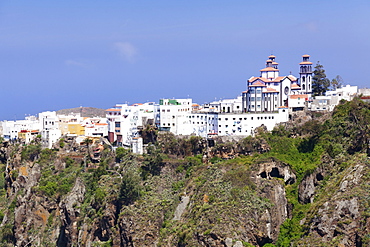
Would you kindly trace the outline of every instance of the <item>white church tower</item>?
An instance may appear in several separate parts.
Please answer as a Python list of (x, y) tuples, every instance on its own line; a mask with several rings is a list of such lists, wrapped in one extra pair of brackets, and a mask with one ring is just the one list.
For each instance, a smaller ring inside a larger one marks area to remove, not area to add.
[(309, 61), (310, 55), (303, 55), (303, 60), (300, 64), (299, 62), (300, 68), (300, 79), (301, 93), (311, 95), (312, 93), (312, 62)]

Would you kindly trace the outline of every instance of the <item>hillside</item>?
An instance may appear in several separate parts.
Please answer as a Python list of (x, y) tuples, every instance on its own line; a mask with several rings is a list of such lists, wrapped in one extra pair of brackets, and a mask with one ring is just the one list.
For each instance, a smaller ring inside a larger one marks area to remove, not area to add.
[(106, 113), (105, 114), (105, 109), (96, 108), (92, 107), (78, 107), (74, 108), (66, 109), (59, 110), (58, 109), (57, 114), (62, 115), (67, 115), (73, 113), (80, 113), (82, 117), (105, 117)]
[(155, 142), (149, 144), (145, 155), (135, 155), (122, 148), (112, 151), (109, 146), (94, 143), (79, 147), (72, 139), (63, 139), (52, 149), (40, 149), (39, 139), (29, 145), (2, 143), (0, 149), (1, 170), (0, 189), (0, 236), (1, 246), (195, 246), (225, 246), (230, 247), (255, 246), (368, 246), (370, 242), (370, 183), (369, 144), (370, 104), (356, 99), (350, 102), (343, 102), (330, 115), (298, 118), (292, 123), (279, 126), (269, 133), (261, 127), (255, 136), (232, 142), (224, 142), (220, 139), (215, 139), (215, 145), (198, 137), (178, 138), (169, 133), (159, 133), (152, 128), (145, 128), (142, 134), (146, 142)]

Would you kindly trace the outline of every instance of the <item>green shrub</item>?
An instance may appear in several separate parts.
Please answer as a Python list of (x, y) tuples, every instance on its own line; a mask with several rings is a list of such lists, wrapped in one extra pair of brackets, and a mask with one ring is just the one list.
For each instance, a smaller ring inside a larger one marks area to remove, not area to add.
[(24, 160), (35, 161), (36, 159), (39, 155), (41, 151), (41, 145), (38, 144), (34, 145), (31, 144), (31, 145), (24, 146), (26, 147), (22, 150), (21, 155), (21, 159)]

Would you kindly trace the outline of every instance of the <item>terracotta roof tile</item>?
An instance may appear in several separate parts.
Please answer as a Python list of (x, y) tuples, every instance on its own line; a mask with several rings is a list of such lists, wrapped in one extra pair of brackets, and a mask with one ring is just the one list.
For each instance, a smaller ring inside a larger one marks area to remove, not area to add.
[(258, 77), (252, 77), (247, 81), (249, 82), (253, 82), (257, 80), (263, 81), (264, 82), (268, 82), (272, 81), (266, 78)]
[(301, 89), (301, 87), (296, 83), (294, 83), (291, 85), (291, 89)]
[(249, 86), (250, 87), (262, 87), (260, 86), (265, 87), (267, 86), (263, 83), (259, 81), (256, 82)]
[(272, 67), (266, 67), (266, 68), (259, 70), (262, 71), (279, 71), (279, 70)]
[(306, 94), (303, 94), (299, 95), (291, 95), (289, 96), (291, 100), (292, 99), (296, 99), (301, 98), (306, 100), (307, 98), (308, 100), (308, 95)]
[(266, 89), (262, 92), (267, 93), (276, 93), (274, 92), (278, 93), (278, 91), (272, 88), (264, 88)]
[(301, 62), (298, 64), (303, 65), (312, 65), (313, 63), (309, 61), (303, 61), (305, 62)]
[(121, 109), (117, 109), (112, 108), (108, 109), (105, 111), (121, 111)]

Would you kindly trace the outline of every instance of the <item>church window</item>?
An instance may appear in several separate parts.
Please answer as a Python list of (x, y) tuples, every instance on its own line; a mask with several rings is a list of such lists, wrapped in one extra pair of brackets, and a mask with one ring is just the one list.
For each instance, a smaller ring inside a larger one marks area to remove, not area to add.
[(303, 91), (304, 90), (306, 89), (305, 84), (302, 85), (302, 86)]
[(305, 82), (305, 77), (302, 77), (302, 81)]

